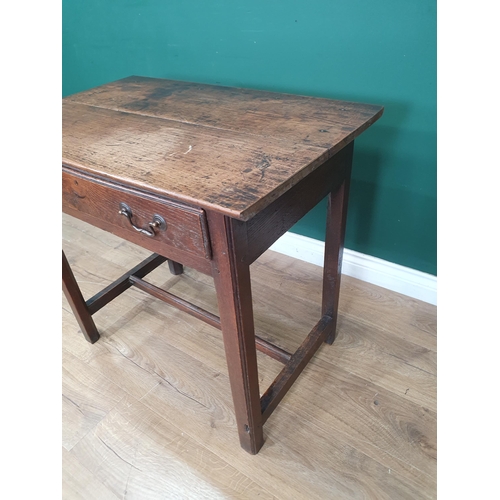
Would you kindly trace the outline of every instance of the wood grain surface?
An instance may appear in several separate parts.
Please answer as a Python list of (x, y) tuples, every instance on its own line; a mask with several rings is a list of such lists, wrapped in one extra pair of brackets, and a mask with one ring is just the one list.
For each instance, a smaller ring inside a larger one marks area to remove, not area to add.
[[(377, 499), (436, 499), (436, 307), (343, 275), (341, 288), (337, 338), (333, 346), (321, 346), (264, 426), (264, 447), (253, 457), (240, 448), (221, 331), (131, 287), (93, 316), (102, 337), (93, 345), (86, 342), (64, 297), (63, 307), (63, 499), (111, 498), (151, 499), (178, 498)], [(268, 250), (251, 267), (256, 334), (294, 353), (321, 314), (322, 268)], [(86, 300), (148, 256), (150, 252), (64, 214), (63, 219), (63, 247)], [(212, 278), (187, 267), (181, 275), (171, 275), (166, 262), (149, 274), (147, 280), (218, 315), (217, 301)], [(257, 352), (260, 390), (262, 395), (284, 365)]]
[(63, 99), (63, 164), (205, 208), (209, 208), (239, 219), (248, 220), (350, 142), (381, 116), (384, 108), (378, 106), (268, 92), (137, 77), (130, 77)]

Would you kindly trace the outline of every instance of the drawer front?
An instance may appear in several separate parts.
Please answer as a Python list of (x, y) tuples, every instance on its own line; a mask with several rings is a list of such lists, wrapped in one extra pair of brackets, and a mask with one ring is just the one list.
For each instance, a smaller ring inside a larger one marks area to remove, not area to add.
[[(192, 207), (175, 202), (136, 192), (124, 187), (114, 185), (104, 181), (91, 179), (63, 169), (63, 211), (77, 216), (81, 214), (84, 220), (86, 215), (105, 223), (100, 226), (111, 232), (128, 239), (140, 245), (142, 241), (147, 245), (147, 240), (153, 240), (164, 245), (207, 259), (211, 259), (211, 249), (205, 212), (201, 209)], [(128, 206), (132, 214), (130, 219), (124, 215), (119, 213), (123, 204)], [(164, 228), (162, 222), (153, 231), (148, 223), (161, 219), (165, 221)], [(150, 236), (134, 229), (133, 225), (155, 235)]]

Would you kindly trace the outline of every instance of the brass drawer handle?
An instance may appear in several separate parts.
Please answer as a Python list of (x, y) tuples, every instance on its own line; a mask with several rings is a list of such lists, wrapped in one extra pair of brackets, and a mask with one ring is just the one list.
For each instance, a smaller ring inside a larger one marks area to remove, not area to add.
[(133, 216), (131, 208), (126, 204), (122, 202), (120, 205), (120, 209), (119, 214), (125, 216), (129, 221), (132, 227), (137, 231), (149, 237), (153, 237), (156, 235), (155, 230), (156, 229), (163, 231), (166, 229), (166, 223), (163, 217), (157, 214), (154, 215), (152, 222), (147, 223), (151, 229), (141, 228), (135, 225), (132, 220), (132, 216)]

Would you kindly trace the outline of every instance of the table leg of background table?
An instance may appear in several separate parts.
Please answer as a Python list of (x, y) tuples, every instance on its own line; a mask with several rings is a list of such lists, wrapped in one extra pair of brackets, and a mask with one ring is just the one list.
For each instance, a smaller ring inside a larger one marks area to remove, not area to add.
[(326, 229), (323, 281), (322, 315), (329, 315), (333, 320), (331, 324), (331, 329), (325, 341), (327, 344), (332, 344), (336, 337), (337, 333), (337, 322), (342, 263), (349, 191), (352, 163), (353, 142), (348, 147), (350, 146), (350, 157), (346, 166), (346, 173), (344, 181), (336, 191), (332, 191), (328, 196), (327, 220)]
[(98, 340), (100, 336), (91, 315), (88, 310), (87, 306), (65, 255), (62, 251), (62, 280), (63, 290), (75, 316), (84, 336), (89, 343), (94, 343)]
[(249, 453), (256, 454), (263, 444), (263, 435), (258, 376), (250, 276), (249, 266), (243, 263), (238, 256), (238, 229), (232, 219), (216, 214), (209, 214), (209, 227), (213, 249), (213, 275), (217, 292), (222, 332), (226, 354), (231, 388), (241, 446)]

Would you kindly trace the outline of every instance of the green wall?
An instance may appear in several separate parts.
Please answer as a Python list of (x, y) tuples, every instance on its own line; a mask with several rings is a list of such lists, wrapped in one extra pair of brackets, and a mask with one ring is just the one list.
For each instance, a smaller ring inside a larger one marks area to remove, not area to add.
[[(158, 77), (343, 99), (385, 105), (384, 116), (356, 141), (346, 240), (347, 248), (436, 275), (436, 0), (352, 0), (348, 1), (320, 0), (297, 1), (185, 0), (63, 0), (63, 94), (67, 95), (131, 75)], [(324, 240), (324, 202), (299, 222), (292, 231)]]

